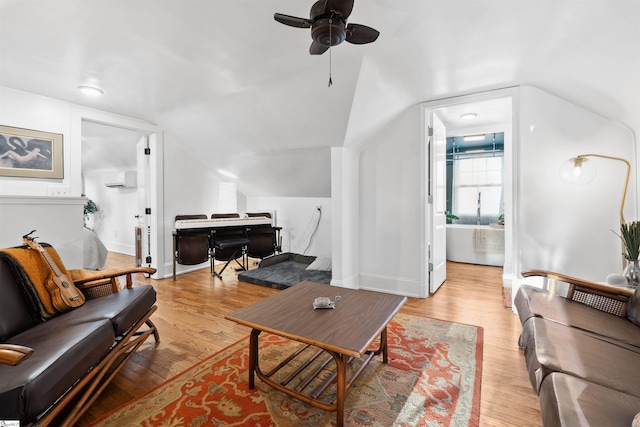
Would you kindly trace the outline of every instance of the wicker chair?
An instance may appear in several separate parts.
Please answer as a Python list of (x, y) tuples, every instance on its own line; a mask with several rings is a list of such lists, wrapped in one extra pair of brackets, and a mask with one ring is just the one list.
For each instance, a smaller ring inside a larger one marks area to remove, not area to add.
[(602, 311), (622, 317), (627, 317), (627, 301), (634, 294), (634, 289), (624, 288), (620, 288), (594, 282), (557, 273), (543, 270), (533, 270), (522, 273), (522, 277), (544, 277), (544, 281), (543, 288), (549, 292), (555, 294), (556, 290), (557, 282), (562, 282), (568, 284), (568, 290), (566, 298), (572, 301), (576, 301), (596, 309)]

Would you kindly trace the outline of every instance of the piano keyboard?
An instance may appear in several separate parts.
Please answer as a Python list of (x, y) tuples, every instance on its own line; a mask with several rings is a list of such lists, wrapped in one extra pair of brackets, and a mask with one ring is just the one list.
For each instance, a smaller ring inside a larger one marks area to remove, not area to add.
[(199, 219), (179, 220), (175, 221), (175, 230), (210, 228), (219, 228), (240, 226), (263, 225), (271, 225), (272, 223), (271, 218), (265, 217), (249, 217), (245, 218), (229, 218), (207, 219)]

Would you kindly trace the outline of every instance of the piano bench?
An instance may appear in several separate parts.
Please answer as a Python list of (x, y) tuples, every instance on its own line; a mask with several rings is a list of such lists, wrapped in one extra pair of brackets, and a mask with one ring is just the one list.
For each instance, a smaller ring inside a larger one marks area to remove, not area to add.
[[(248, 238), (231, 238), (227, 239), (214, 240), (214, 259), (227, 262), (219, 272), (213, 271), (214, 275), (221, 279), (224, 271), (232, 261), (236, 261), (240, 266), (240, 271), (247, 270), (247, 261), (245, 260), (247, 248), (250, 242)], [(217, 251), (223, 251), (223, 255), (219, 256)], [(242, 263), (237, 261), (238, 257), (242, 257)]]
[(219, 249), (230, 249), (236, 247), (240, 248), (246, 246), (250, 243), (249, 239), (245, 238), (233, 238), (231, 239), (226, 239), (216, 240), (214, 244), (214, 248)]

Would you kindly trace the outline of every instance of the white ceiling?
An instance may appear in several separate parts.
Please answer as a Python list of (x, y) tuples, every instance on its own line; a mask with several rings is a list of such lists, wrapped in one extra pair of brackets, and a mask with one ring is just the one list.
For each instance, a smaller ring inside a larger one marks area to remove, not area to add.
[[(361, 145), (406, 109), (420, 102), (516, 85), (533, 85), (640, 131), (640, 0), (467, 0), (357, 0), (349, 21), (374, 27), (382, 33), (375, 43), (364, 45), (341, 44), (331, 50), (333, 87), (328, 87), (330, 55), (310, 56), (310, 30), (283, 26), (272, 19), (275, 12), (306, 17), (314, 0), (0, 0), (0, 85), (19, 89), (150, 121), (165, 130), (166, 137), (198, 155), (210, 168), (230, 170), (239, 176), (238, 187), (248, 195), (330, 196), (330, 147)], [(86, 98), (75, 89), (80, 84), (96, 84), (106, 92), (101, 98)]]

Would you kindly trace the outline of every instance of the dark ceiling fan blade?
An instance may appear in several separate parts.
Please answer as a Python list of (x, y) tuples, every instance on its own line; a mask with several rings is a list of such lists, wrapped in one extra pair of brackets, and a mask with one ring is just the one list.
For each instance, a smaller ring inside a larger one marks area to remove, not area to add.
[(279, 22), (286, 25), (298, 28), (310, 28), (312, 23), (310, 20), (302, 18), (276, 13), (274, 14), (274, 19)]
[(328, 50), (328, 46), (325, 46), (321, 44), (316, 41), (313, 41), (310, 47), (309, 51), (311, 55), (318, 55), (322, 54)]
[(325, 11), (327, 13), (333, 10), (334, 11), (339, 13), (345, 21), (351, 13), (354, 5), (354, 0), (326, 0)]
[(370, 27), (358, 24), (348, 24), (346, 28), (346, 41), (355, 44), (365, 44), (370, 43), (376, 40), (380, 33), (376, 30)]

